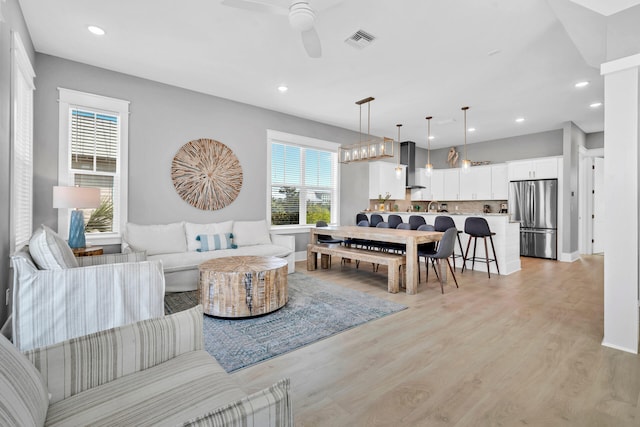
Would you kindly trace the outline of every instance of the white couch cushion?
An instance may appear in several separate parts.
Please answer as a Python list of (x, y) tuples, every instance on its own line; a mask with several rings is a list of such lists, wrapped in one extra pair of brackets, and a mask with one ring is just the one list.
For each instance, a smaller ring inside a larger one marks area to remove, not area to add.
[(291, 249), (280, 245), (266, 244), (268, 245), (260, 245), (248, 246), (236, 249), (228, 249), (205, 252), (192, 252), (169, 254), (165, 254), (149, 256), (147, 260), (162, 260), (165, 273), (195, 269), (197, 273), (198, 266), (202, 263), (210, 259), (233, 256), (270, 256), (287, 257), (292, 251)]
[(33, 234), (29, 243), (29, 251), (33, 259), (40, 269), (45, 270), (57, 270), (78, 267), (78, 263), (71, 249), (65, 241), (60, 236), (47, 226), (41, 225)]
[(0, 425), (5, 426), (17, 425), (24, 426), (43, 426), (49, 404), (47, 388), (41, 375), (32, 363), (13, 346), (5, 337), (0, 334)]
[(214, 234), (233, 233), (233, 220), (225, 221), (226, 222), (202, 224), (185, 222), (185, 231), (187, 243), (187, 251), (197, 251), (201, 246), (200, 242), (196, 240), (197, 236), (201, 234)]
[(148, 255), (171, 253), (186, 252), (187, 248), (184, 222), (156, 225), (143, 225), (127, 223), (125, 233), (125, 239), (128, 245), (135, 251), (146, 251)]
[(272, 244), (268, 228), (265, 220), (259, 220), (257, 221), (235, 221), (233, 227), (234, 243), (240, 247), (245, 246)]

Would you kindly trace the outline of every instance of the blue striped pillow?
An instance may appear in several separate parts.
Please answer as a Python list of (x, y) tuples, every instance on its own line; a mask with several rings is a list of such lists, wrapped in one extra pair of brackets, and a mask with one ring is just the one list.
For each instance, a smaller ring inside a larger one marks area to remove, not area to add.
[(209, 235), (205, 234), (201, 234), (197, 235), (196, 240), (200, 241), (201, 247), (196, 251), (202, 252), (218, 250), (225, 249), (235, 249), (238, 247), (233, 242), (233, 233), (224, 233), (222, 234), (213, 234)]

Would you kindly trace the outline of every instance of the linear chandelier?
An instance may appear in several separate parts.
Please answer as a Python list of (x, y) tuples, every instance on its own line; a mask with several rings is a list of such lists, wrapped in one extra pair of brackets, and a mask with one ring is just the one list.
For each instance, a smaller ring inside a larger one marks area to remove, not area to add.
[[(371, 136), (370, 131), (370, 104), (375, 98), (369, 97), (355, 102), (360, 108), (360, 124), (359, 128), (360, 136), (359, 142), (355, 144), (339, 147), (339, 163), (348, 163), (381, 159), (381, 158), (394, 157), (394, 140), (391, 138), (380, 138)], [(362, 105), (366, 103), (368, 108), (367, 121), (367, 135), (363, 141), (362, 124)]]

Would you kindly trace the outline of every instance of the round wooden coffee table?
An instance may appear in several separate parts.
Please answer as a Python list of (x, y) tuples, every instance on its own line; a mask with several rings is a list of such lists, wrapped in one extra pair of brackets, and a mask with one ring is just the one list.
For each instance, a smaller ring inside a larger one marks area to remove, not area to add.
[(288, 300), (288, 264), (286, 260), (278, 257), (240, 256), (216, 258), (199, 265), (198, 302), (203, 305), (204, 313), (217, 317), (236, 318), (256, 316), (274, 311), (284, 306)]

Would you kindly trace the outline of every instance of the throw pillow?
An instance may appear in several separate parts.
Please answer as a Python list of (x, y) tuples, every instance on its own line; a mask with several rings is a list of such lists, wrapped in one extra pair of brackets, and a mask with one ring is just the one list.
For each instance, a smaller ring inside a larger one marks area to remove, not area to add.
[(41, 225), (33, 234), (29, 243), (29, 251), (31, 256), (39, 268), (43, 270), (57, 270), (69, 268), (77, 268), (78, 264), (77, 260), (67, 242), (51, 229), (45, 225)]
[(223, 234), (201, 234), (196, 237), (196, 240), (200, 242), (201, 247), (196, 250), (199, 252), (204, 252), (225, 249), (235, 249), (238, 247), (233, 242), (233, 233), (225, 233)]
[(239, 247), (264, 244), (271, 244), (271, 240), (268, 228), (265, 220), (260, 220), (258, 221), (235, 221), (233, 227), (234, 243), (236, 243)]
[(196, 239), (199, 234), (216, 234), (233, 233), (233, 220), (217, 223), (212, 223), (202, 224), (185, 222), (185, 228), (187, 243), (187, 251), (191, 252), (196, 251), (201, 247), (200, 242)]
[(155, 225), (141, 225), (130, 223), (126, 224), (125, 239), (128, 245), (135, 251), (146, 251), (148, 255), (153, 255), (169, 253), (186, 252), (187, 248), (185, 233), (185, 227), (182, 221), (177, 223)]
[(0, 384), (0, 425), (5, 426), (15, 425), (24, 426), (40, 426), (44, 425), (49, 404), (47, 388), (41, 375), (33, 364), (12, 345), (10, 341), (0, 334)]

